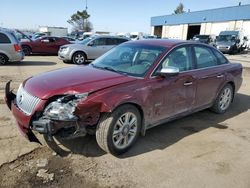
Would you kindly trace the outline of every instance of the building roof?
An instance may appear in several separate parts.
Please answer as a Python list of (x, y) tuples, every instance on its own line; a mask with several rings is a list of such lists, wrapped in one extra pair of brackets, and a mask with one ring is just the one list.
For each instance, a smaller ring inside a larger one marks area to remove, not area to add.
[(190, 24), (200, 23), (213, 22), (222, 22), (226, 21), (243, 20), (250, 20), (250, 4), (246, 5), (236, 6), (215, 9), (205, 10), (201, 11), (189, 12), (181, 14), (165, 15), (161, 16), (151, 17), (151, 26), (166, 25)]

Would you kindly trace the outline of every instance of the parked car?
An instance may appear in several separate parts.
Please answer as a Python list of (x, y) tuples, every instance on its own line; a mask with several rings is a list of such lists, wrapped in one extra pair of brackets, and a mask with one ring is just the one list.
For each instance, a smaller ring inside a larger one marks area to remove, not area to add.
[(128, 41), (130, 39), (112, 36), (94, 36), (85, 39), (79, 43), (66, 45), (62, 46), (61, 47), (58, 53), (58, 55), (59, 59), (63, 60), (64, 63), (72, 62), (76, 64), (82, 64), (86, 62), (86, 60), (92, 60), (97, 58), (115, 46), (124, 42)]
[(71, 37), (65, 36), (66, 37), (61, 37), (64, 39), (70, 42), (71, 43), (76, 43), (77, 41), (77, 40)]
[(95, 133), (98, 145), (105, 151), (116, 155), (126, 152), (134, 143), (141, 132), (144, 136), (146, 130), (157, 125), (176, 119), (201, 110), (209, 108), (215, 112), (221, 114), (227, 111), (242, 83), (242, 64), (230, 63), (224, 55), (216, 49), (208, 45), (194, 42), (177, 41), (156, 39), (127, 42), (114, 48), (87, 66), (76, 66), (57, 70), (45, 73), (29, 78), (20, 85), (16, 95), (10, 90), (10, 81), (6, 85), (6, 101), (14, 116), (21, 131), (31, 141), (39, 142), (32, 131), (41, 132), (48, 143), (53, 143), (55, 136), (59, 140), (70, 139)]
[(0, 65), (7, 64), (5, 63), (11, 62), (15, 62), (23, 60), (24, 56), (22, 49), (18, 40), (13, 33), (13, 32), (2, 30), (0, 30)]
[(243, 38), (244, 38), (242, 31), (222, 31), (217, 38), (217, 43), (216, 41), (217, 50), (218, 48), (221, 52), (226, 53), (234, 54), (243, 50), (244, 42)]
[(26, 42), (22, 42), (21, 45), (25, 55), (36, 54), (57, 54), (60, 47), (61, 46), (66, 44), (70, 44), (70, 42), (69, 41), (62, 38), (56, 37), (42, 37), (40, 38), (39, 38), (34, 41)]
[(195, 35), (192, 40), (207, 44), (208, 44), (212, 46), (216, 46), (216, 36), (214, 35)]

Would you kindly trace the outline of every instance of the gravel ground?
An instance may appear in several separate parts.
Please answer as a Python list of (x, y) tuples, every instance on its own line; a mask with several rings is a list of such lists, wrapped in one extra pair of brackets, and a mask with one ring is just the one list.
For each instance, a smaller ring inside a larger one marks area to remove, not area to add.
[(234, 62), (241, 62), (244, 67), (244, 82), (229, 111), (223, 115), (218, 115), (206, 110), (172, 122), (148, 130), (145, 137), (140, 137), (135, 146), (127, 153), (118, 158), (105, 153), (98, 147), (94, 136), (88, 136), (62, 144), (71, 151), (67, 156), (61, 157), (57, 155), (45, 146), (41, 146), (34, 143), (30, 143), (19, 134), (15, 122), (3, 100), (5, 83), (9, 80), (13, 80), (13, 85), (16, 90), (19, 84), (26, 78), (39, 73), (64, 67), (75, 66), (70, 64), (64, 64), (54, 56), (34, 56), (26, 57), (23, 62), (0, 66), (0, 187), (107, 187), (210, 187), (214, 188), (229, 187), (250, 188), (250, 126), (249, 122), (250, 114), (250, 54), (241, 54), (227, 57)]

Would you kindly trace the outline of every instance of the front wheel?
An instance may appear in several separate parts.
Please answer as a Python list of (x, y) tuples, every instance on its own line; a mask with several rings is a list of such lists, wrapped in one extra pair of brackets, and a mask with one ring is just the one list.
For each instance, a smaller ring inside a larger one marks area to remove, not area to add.
[(31, 54), (31, 50), (30, 47), (26, 46), (22, 46), (22, 49), (25, 55), (25, 56), (29, 56)]
[(123, 105), (115, 110), (114, 112), (105, 114), (102, 116), (97, 127), (96, 133), (96, 137), (98, 145), (105, 151), (114, 155), (118, 155), (123, 153), (127, 151), (135, 142), (138, 138), (141, 126), (141, 116), (137, 108), (132, 105)]
[(73, 63), (79, 65), (84, 64), (86, 60), (86, 57), (84, 53), (82, 52), (77, 52), (73, 55), (72, 59)]
[(233, 89), (231, 85), (232, 84), (227, 84), (220, 92), (216, 99), (215, 103), (214, 104), (211, 109), (213, 111), (220, 114), (225, 113), (229, 107), (232, 102), (233, 98)]

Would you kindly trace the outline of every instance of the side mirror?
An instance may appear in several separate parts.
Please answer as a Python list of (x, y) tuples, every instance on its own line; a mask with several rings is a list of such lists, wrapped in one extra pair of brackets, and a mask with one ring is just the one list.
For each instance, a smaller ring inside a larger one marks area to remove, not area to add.
[(47, 39), (44, 39), (40, 41), (44, 43), (48, 43), (51, 42)]
[(179, 68), (171, 66), (170, 66), (163, 68), (155, 74), (159, 75), (157, 76), (165, 77), (170, 76), (174, 76), (178, 75), (180, 71)]

